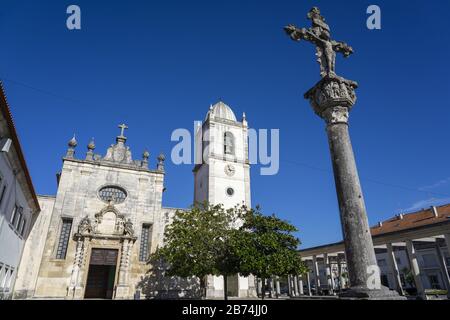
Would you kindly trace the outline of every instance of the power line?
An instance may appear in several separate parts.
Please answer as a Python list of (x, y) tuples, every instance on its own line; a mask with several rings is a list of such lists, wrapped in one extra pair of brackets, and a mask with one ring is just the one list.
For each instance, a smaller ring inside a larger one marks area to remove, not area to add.
[[(389, 187), (401, 189), (411, 191), (441, 196), (450, 197), (450, 195), (446, 194), (429, 191), (422, 190), (419, 188), (415, 188), (407, 186), (390, 183), (362, 176), (361, 175), (361, 180), (364, 180), (372, 183)], [(290, 160), (283, 160), (282, 162), (290, 163), (290, 164), (303, 167), (314, 170), (322, 172), (331, 173), (333, 173), (332, 170), (322, 168), (318, 167), (305, 163), (298, 162)]]
[(1, 76), (1, 80), (4, 81), (17, 85), (33, 90), (37, 92), (60, 99), (68, 101), (79, 104), (83, 103), (82, 102), (78, 100), (68, 97), (53, 93), (53, 92), (34, 87), (25, 83), (7, 78)]
[[(372, 183), (389, 187), (401, 189), (416, 192), (424, 193), (432, 195), (450, 197), (450, 195), (446, 194), (429, 191), (422, 190), (417, 188), (385, 182), (362, 176), (361, 175), (361, 179)], [(71, 98), (59, 95), (49, 91), (41, 89), (35, 87), (22, 82), (3, 77), (1, 79), (8, 82), (42, 93), (53, 97), (69, 101), (80, 104), (82, 103), (81, 101)], [(313, 170), (328, 173), (332, 173), (332, 170), (322, 168), (305, 163), (289, 160), (283, 160), (283, 162), (289, 163), (293, 165), (299, 166)]]

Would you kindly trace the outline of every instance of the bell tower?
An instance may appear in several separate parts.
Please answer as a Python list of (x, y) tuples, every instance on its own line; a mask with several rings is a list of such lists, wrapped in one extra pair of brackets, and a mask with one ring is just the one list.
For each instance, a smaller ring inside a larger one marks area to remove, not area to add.
[(210, 107), (210, 108), (202, 125), (197, 128), (195, 140), (196, 150), (196, 165), (194, 169), (194, 202), (200, 202), (207, 201), (211, 204), (223, 204), (226, 209), (238, 205), (244, 204), (251, 208), (250, 179), (250, 167), (248, 157), (248, 125), (244, 113), (241, 122), (237, 121), (236, 117), (231, 108), (221, 101)]
[[(244, 113), (241, 122), (237, 121), (236, 117), (231, 108), (221, 101), (211, 106), (203, 123), (197, 127), (195, 140), (196, 152), (196, 165), (194, 169), (194, 199), (195, 203), (207, 201), (212, 205), (223, 204), (226, 209), (239, 205), (245, 205), (251, 208), (250, 179), (250, 169), (248, 153), (248, 125)], [(236, 297), (256, 297), (255, 279), (251, 274), (248, 278), (238, 275), (228, 276), (228, 295)], [(210, 275), (206, 280), (207, 287), (206, 292), (207, 297), (212, 298), (223, 297), (224, 283), (222, 276), (218, 277)]]

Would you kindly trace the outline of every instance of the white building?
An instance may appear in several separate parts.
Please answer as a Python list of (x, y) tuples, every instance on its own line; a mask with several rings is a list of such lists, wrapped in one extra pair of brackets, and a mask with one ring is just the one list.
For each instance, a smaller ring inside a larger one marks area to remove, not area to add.
[[(230, 107), (222, 102), (210, 107), (205, 120), (196, 133), (196, 163), (200, 163), (194, 168), (194, 202), (201, 202), (207, 201), (211, 204), (223, 204), (225, 208), (231, 208), (241, 204), (251, 207), (250, 178), (250, 166), (248, 156), (248, 124), (244, 114), (242, 119), (239, 123)], [(228, 292), (229, 296), (246, 297), (256, 296), (255, 280), (253, 276), (247, 278), (236, 275), (228, 277)], [(224, 284), (223, 277), (209, 276), (207, 280), (207, 297), (223, 297)]]
[[(401, 214), (382, 222), (371, 228), (372, 236), (381, 277), (381, 283), (385, 286), (398, 291), (402, 296), (407, 293), (424, 297), (437, 290), (450, 291), (450, 204), (437, 207), (433, 207), (416, 212), (405, 214)], [(309, 266), (310, 272), (306, 276), (305, 283), (311, 290), (315, 294), (323, 293), (328, 294), (347, 288), (349, 284), (346, 275), (347, 271), (346, 266), (343, 241), (311, 248), (304, 249), (300, 251), (302, 258)]]
[(25, 242), (33, 225), (39, 214), (40, 208), (27, 167), (15, 128), (12, 116), (4, 92), (3, 87), (0, 82), (0, 298), (6, 299), (11, 297), (13, 287), (14, 287)]

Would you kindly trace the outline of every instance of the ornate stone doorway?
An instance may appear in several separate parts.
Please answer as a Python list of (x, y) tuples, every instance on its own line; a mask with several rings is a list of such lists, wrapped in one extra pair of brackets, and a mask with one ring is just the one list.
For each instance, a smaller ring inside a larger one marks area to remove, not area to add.
[(99, 298), (131, 299), (131, 289), (129, 281), (130, 258), (133, 245), (137, 239), (134, 235), (134, 230), (132, 222), (128, 220), (112, 205), (108, 205), (98, 213), (95, 216), (94, 222), (87, 216), (80, 221), (77, 232), (74, 236), (76, 243), (76, 249), (74, 263), (70, 283), (67, 294), (67, 299)]
[(116, 276), (118, 255), (118, 250), (110, 249), (92, 249), (86, 284), (85, 295), (86, 300), (95, 298), (100, 299), (112, 299), (113, 297), (116, 280)]

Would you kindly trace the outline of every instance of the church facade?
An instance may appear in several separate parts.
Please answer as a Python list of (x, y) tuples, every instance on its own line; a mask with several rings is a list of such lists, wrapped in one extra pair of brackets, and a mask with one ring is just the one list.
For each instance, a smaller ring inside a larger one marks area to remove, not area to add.
[[(57, 196), (39, 196), (41, 213), (34, 226), (26, 244), (14, 291), (14, 297), (18, 299), (35, 298), (82, 299), (87, 298), (120, 299), (197, 297), (201, 294), (198, 279), (165, 278), (163, 269), (157, 274), (158, 268), (149, 268), (148, 256), (163, 244), (165, 226), (169, 224), (177, 209), (162, 207), (165, 171), (164, 165), (165, 157), (160, 154), (154, 167), (149, 164), (149, 153), (145, 150), (139, 160), (133, 159), (125, 134), (126, 125), (120, 125), (121, 131), (114, 144), (109, 147), (105, 155), (96, 154), (94, 140), (88, 144), (86, 154), (80, 157), (76, 154), (77, 140), (71, 138), (58, 179)], [(231, 108), (222, 102), (211, 107), (203, 124), (198, 130), (195, 143), (204, 155), (202, 161), (194, 167), (194, 201), (208, 201), (214, 204), (222, 203), (227, 207), (243, 204), (250, 206), (250, 179), (247, 147), (247, 123), (244, 116), (242, 121), (238, 122)], [(247, 297), (256, 295), (254, 277), (245, 278), (237, 275), (230, 278), (229, 293), (234, 296)], [(223, 278), (210, 276), (207, 280), (207, 297), (223, 297)]]

